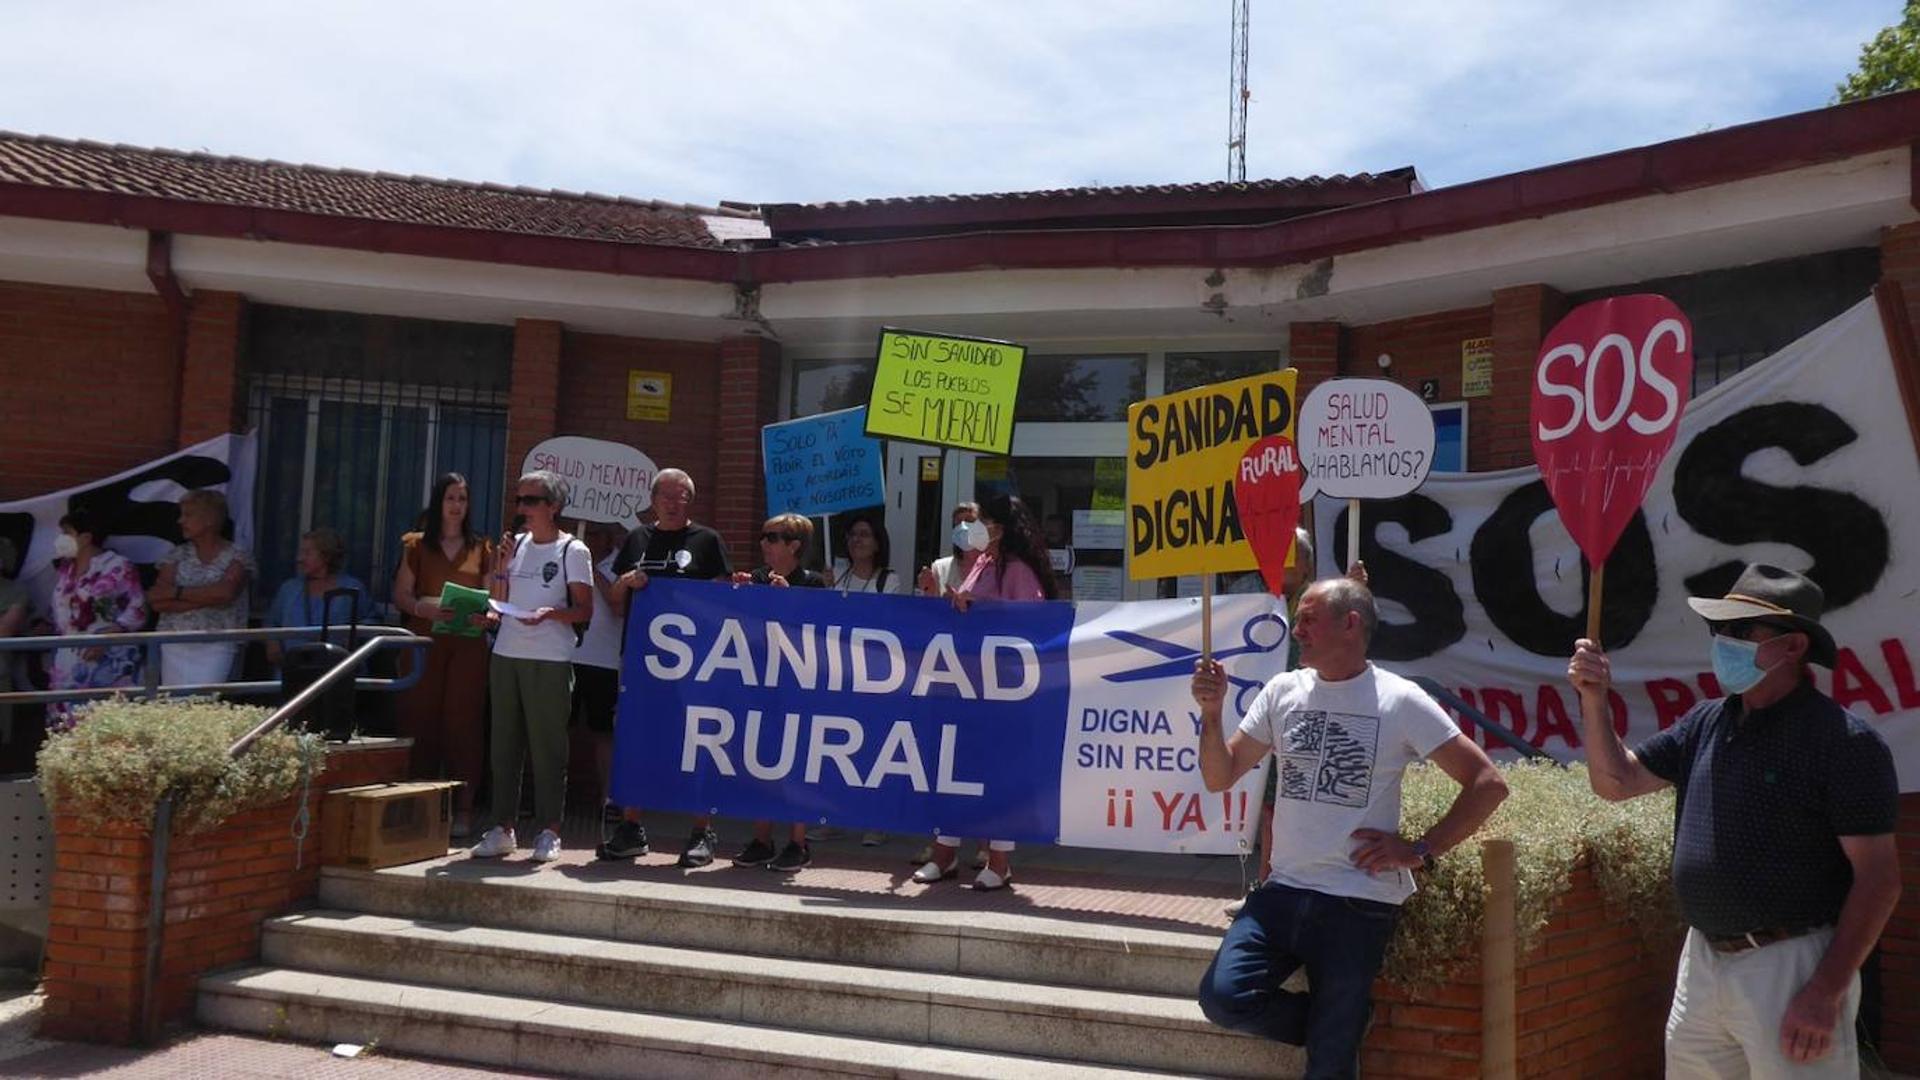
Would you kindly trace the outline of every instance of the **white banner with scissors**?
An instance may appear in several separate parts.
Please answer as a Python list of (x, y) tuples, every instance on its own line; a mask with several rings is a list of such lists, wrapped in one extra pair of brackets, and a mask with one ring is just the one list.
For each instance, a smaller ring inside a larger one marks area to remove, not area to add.
[[(1073, 677), (1061, 769), (1059, 842), (1066, 845), (1182, 853), (1240, 853), (1255, 849), (1268, 759), (1226, 793), (1207, 793), (1198, 769), (1198, 713), (1189, 688), (1201, 641), (1198, 600), (1076, 604), (1071, 648)], [(1288, 630), (1283, 611), (1270, 595), (1217, 596), (1213, 603), (1215, 658), (1225, 666), (1230, 682), (1222, 723), (1230, 734), (1265, 683), (1286, 669)]]

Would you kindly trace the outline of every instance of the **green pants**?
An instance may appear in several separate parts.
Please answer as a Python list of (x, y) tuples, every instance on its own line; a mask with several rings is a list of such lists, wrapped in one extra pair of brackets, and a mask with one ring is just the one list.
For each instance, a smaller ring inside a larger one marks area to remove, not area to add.
[(490, 661), (492, 814), (494, 824), (513, 829), (519, 808), (523, 762), (530, 754), (535, 789), (535, 821), (540, 828), (559, 828), (564, 812), (566, 769), (569, 751), (568, 723), (572, 696), (572, 664), (565, 662), (492, 656)]

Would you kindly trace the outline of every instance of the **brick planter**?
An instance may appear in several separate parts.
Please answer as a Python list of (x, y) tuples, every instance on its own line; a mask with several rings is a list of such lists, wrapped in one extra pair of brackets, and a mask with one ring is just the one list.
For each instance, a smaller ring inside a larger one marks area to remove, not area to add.
[[(292, 830), (298, 797), (244, 812), (203, 833), (173, 837), (169, 861), (160, 974), (154, 989), (162, 1024), (190, 1016), (196, 979), (211, 970), (250, 960), (258, 955), (260, 922), (311, 899), (319, 881), (319, 801), (327, 790), (406, 778), (409, 743), (384, 738), (331, 747), (308, 795), (309, 824), (304, 842), (296, 844)], [(128, 1044), (139, 1037), (154, 844), (143, 828), (85, 825), (71, 815), (54, 816), (55, 857), (44, 973), (45, 1002), (41, 1033), (49, 1038)]]
[[(1609, 911), (1585, 859), (1574, 869), (1569, 890), (1560, 897), (1538, 946), (1515, 964), (1518, 1077), (1657, 1077), (1662, 1073), (1664, 1028), (1681, 941), (1680, 934), (1649, 944), (1622, 915)], [(1362, 1074), (1381, 1077), (1478, 1077), (1482, 1068), (1482, 981), (1477, 957), (1466, 959), (1459, 979), (1418, 1000), (1382, 983), (1376, 987), (1376, 1022), (1362, 1052)]]

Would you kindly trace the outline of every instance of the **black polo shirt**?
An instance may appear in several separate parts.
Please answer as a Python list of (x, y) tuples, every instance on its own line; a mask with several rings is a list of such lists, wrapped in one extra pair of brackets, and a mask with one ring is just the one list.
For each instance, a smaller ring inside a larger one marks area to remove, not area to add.
[(1678, 794), (1673, 857), (1674, 884), (1686, 923), (1711, 936), (1733, 936), (1760, 929), (1814, 927), (1836, 923), (1853, 877), (1838, 840), (1841, 836), (1889, 834), (1895, 830), (1899, 786), (1889, 747), (1872, 727), (1805, 682), (1768, 708), (1746, 711), (1737, 696), (1701, 702), (1672, 727), (1639, 745), (1634, 752), (1653, 774), (1675, 785)]

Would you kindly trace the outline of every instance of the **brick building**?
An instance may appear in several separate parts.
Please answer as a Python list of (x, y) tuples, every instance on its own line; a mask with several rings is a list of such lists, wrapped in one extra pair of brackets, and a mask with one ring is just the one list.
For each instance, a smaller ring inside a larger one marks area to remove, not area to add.
[[(761, 425), (863, 401), (876, 332), (886, 324), (1025, 342), (1040, 389), (1023, 394), (1010, 460), (892, 447), (888, 516), (899, 573), (937, 555), (948, 504), (1012, 482), (1047, 516), (1067, 516), (1112, 482), (1125, 445), (1124, 407), (1138, 398), (1291, 363), (1304, 379), (1380, 372), (1426, 390), (1460, 430), (1461, 467), (1479, 471), (1527, 464), (1530, 373), (1541, 337), (1568, 305), (1607, 294), (1656, 290), (1680, 300), (1696, 327), (1696, 392), (1758, 360), (1891, 282), (1920, 318), (1920, 91), (1799, 114), (1442, 189), (1425, 191), (1411, 168), (1338, 178), (876, 200), (846, 204), (695, 207), (0, 134), (0, 475), (0, 501), (101, 477), (229, 429), (262, 435), (257, 531), (266, 588), (287, 573), (300, 529), (330, 523), (349, 535), (353, 573), (376, 584), (391, 579), (395, 547), (437, 472), (456, 467), (503, 497), (475, 500), (489, 526), (527, 449), (558, 433), (625, 442), (699, 480), (696, 516), (717, 526), (747, 561), (764, 505), (758, 455)], [(1889, 1031), (1920, 1021), (1920, 888), (1913, 888), (1886, 941)], [(630, 419), (627, 388), (635, 372), (670, 378), (667, 419)], [(1463, 353), (1491, 354), (1491, 392), (1465, 398)], [(1920, 796), (1906, 798), (1910, 883), (1920, 862)], [(1174, 588), (1109, 574), (1103, 587), (1132, 598)], [(1121, 552), (1087, 551), (1084, 565), (1120, 567)]]

